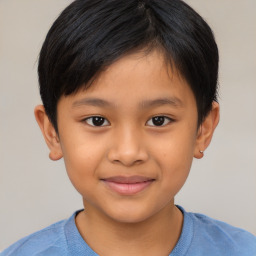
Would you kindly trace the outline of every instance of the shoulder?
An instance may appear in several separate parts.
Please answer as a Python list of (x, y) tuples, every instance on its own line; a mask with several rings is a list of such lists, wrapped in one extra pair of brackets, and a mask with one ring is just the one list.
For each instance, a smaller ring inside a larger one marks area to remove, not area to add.
[(67, 248), (64, 229), (65, 225), (68, 220), (62, 220), (47, 227), (28, 236), (23, 238), (12, 245), (5, 250), (0, 254), (2, 256), (23, 256), (27, 255), (31, 256), (54, 255), (61, 255), (66, 256), (65, 248)]
[(192, 245), (198, 246), (200, 244), (204, 246), (206, 251), (211, 251), (215, 250), (217, 255), (238, 255), (249, 256), (256, 255), (256, 237), (252, 234), (244, 230), (230, 225), (224, 222), (216, 220), (205, 215), (196, 213), (187, 213), (193, 222), (194, 230), (193, 238), (194, 242)]

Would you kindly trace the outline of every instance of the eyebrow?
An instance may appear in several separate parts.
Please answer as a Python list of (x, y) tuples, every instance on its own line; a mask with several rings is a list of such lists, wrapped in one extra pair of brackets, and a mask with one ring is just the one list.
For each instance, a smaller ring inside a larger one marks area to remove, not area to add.
[(179, 98), (175, 97), (162, 97), (164, 98), (159, 98), (151, 100), (143, 100), (139, 105), (143, 108), (147, 108), (160, 106), (165, 105), (170, 105), (174, 107), (182, 107), (183, 105), (183, 103)]
[(83, 98), (83, 99), (75, 101), (72, 105), (72, 107), (77, 107), (82, 105), (86, 105), (100, 107), (113, 107), (114, 105), (114, 104), (105, 100), (98, 98)]
[[(174, 107), (182, 107), (183, 105), (183, 103), (179, 98), (175, 97), (161, 97), (163, 98), (159, 98), (150, 100), (143, 100), (143, 101), (139, 103), (139, 107), (145, 109), (145, 108), (156, 107), (164, 105), (170, 105)], [(72, 107), (78, 107), (84, 105), (99, 107), (115, 107), (116, 105), (111, 102), (107, 101), (103, 99), (97, 98), (83, 98), (83, 99), (75, 101), (72, 105)]]

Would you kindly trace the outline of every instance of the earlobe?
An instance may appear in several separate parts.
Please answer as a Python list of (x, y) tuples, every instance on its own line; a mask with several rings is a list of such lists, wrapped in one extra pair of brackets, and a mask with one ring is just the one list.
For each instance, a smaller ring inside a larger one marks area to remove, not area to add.
[(36, 120), (40, 128), (48, 147), (50, 151), (49, 156), (50, 160), (57, 160), (61, 159), (63, 155), (58, 135), (54, 127), (50, 121), (46, 113), (43, 105), (38, 105), (37, 107), (36, 105), (34, 112)]
[(194, 157), (199, 159), (203, 157), (205, 149), (208, 147), (211, 141), (214, 131), (218, 124), (219, 120), (219, 105), (215, 100), (212, 104), (212, 108), (210, 112), (206, 117), (200, 126), (198, 130), (198, 134), (197, 137), (195, 150), (194, 155)]

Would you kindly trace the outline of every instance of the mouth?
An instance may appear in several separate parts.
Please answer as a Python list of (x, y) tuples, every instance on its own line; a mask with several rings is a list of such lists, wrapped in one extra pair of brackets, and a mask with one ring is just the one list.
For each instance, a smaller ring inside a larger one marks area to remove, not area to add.
[(132, 176), (128, 177), (122, 176), (113, 176), (115, 177), (110, 177), (105, 179), (101, 179), (109, 189), (119, 194), (124, 195), (133, 195), (138, 193), (144, 190), (150, 186), (150, 185), (156, 180), (148, 177), (138, 176)]

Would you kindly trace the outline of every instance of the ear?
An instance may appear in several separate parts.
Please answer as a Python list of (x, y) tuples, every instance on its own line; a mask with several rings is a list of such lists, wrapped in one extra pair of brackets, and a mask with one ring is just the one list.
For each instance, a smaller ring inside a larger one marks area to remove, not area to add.
[(210, 143), (215, 129), (217, 127), (219, 120), (219, 105), (215, 100), (212, 104), (212, 108), (210, 112), (206, 117), (200, 126), (198, 130), (197, 138), (196, 141), (196, 145), (194, 153), (194, 157), (199, 159), (203, 157), (203, 153)]
[(35, 107), (34, 112), (36, 120), (40, 128), (48, 147), (50, 151), (49, 156), (50, 160), (57, 160), (61, 159), (63, 155), (58, 135), (54, 127), (50, 121), (47, 115), (43, 106), (44, 105), (39, 105)]

